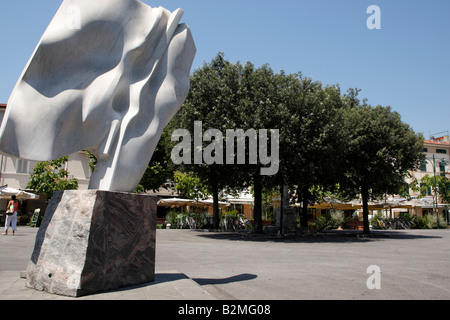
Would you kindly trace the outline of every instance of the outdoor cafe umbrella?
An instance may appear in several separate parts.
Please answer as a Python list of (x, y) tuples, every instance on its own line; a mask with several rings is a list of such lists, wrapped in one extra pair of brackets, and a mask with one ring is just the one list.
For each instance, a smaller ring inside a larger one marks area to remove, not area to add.
[[(198, 206), (204, 206), (206, 207), (213, 206), (214, 203), (212, 199), (207, 199), (209, 200), (199, 200), (198, 202)], [(229, 203), (223, 202), (219, 202), (219, 207), (226, 207), (230, 205)]]
[(26, 200), (31, 199), (39, 199), (39, 195), (34, 194), (32, 193), (17, 189), (8, 187), (6, 186), (2, 186), (4, 187), (0, 187), (0, 199), (10, 199), (12, 195), (16, 195), (16, 199), (22, 199)]
[(193, 204), (196, 202), (193, 200), (176, 198), (172, 198), (170, 199), (162, 199), (158, 202), (158, 206), (170, 207), (183, 206)]

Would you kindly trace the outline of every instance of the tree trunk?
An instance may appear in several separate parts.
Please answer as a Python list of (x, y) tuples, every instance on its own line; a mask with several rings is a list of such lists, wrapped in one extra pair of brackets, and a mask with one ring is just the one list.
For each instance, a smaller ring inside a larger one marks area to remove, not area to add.
[(282, 237), (283, 235), (283, 226), (284, 220), (283, 222), (284, 208), (284, 185), (281, 185), (280, 188), (281, 192), (280, 193), (280, 206), (279, 227), (279, 233)]
[(262, 186), (261, 182), (259, 178), (255, 178), (254, 181), (254, 233), (258, 234), (262, 234), (263, 232), (262, 210)]
[(219, 229), (220, 216), (219, 203), (219, 195), (218, 186), (216, 185), (212, 187), (213, 199), (213, 228), (215, 229)]
[(302, 193), (302, 207), (300, 221), (300, 227), (303, 228), (308, 228), (308, 211), (309, 195), (309, 191), (307, 190), (303, 190)]
[(369, 211), (368, 207), (369, 197), (369, 189), (366, 185), (362, 185), (364, 186), (361, 186), (361, 193), (363, 205), (363, 213), (364, 229), (363, 234), (370, 234), (369, 221)]

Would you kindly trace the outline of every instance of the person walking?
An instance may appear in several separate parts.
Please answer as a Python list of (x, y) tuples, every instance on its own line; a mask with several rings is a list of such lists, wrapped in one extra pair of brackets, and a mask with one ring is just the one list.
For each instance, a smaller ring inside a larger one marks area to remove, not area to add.
[(17, 201), (16, 202), (16, 197), (17, 196), (13, 195), (8, 203), (6, 213), (7, 211), (7, 215), (5, 221), (5, 231), (2, 235), (8, 235), (8, 231), (10, 224), (12, 227), (12, 234), (15, 235), (15, 232), (17, 227), (17, 223), (18, 209), (19, 205)]

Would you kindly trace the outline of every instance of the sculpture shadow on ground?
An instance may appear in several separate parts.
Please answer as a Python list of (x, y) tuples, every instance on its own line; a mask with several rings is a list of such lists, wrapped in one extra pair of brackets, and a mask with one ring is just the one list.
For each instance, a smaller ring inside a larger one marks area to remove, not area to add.
[(407, 232), (402, 232), (402, 230), (372, 230), (370, 234), (366, 235), (361, 232), (363, 231), (345, 230), (340, 231), (334, 230), (331, 231), (317, 232), (305, 234), (288, 234), (281, 236), (277, 234), (256, 234), (249, 232), (199, 232), (198, 236), (209, 239), (220, 240), (258, 242), (300, 243), (360, 243), (365, 242), (380, 241), (388, 239), (393, 240), (429, 239), (439, 239), (443, 237), (436, 235), (426, 235), (414, 233), (414, 229)]
[(245, 273), (246, 274), (242, 274), (230, 277), (224, 278), (214, 279), (216, 278), (193, 278), (192, 280), (196, 282), (198, 284), (202, 286), (205, 285), (219, 285), (237, 282), (247, 281), (252, 280), (257, 278), (257, 275)]
[(168, 272), (166, 273), (156, 273), (155, 277), (155, 281), (150, 283), (113, 290), (112, 292), (126, 291), (134, 289), (148, 287), (171, 282), (175, 282), (181, 280), (191, 280), (195, 282), (200, 286), (209, 285), (218, 285), (252, 280), (257, 278), (259, 276), (252, 274), (246, 274), (248, 273), (233, 276), (225, 278), (190, 278), (183, 273), (175, 272)]
[(252, 280), (257, 278), (257, 275), (247, 273), (233, 276), (225, 278), (190, 278), (182, 273), (157, 273), (155, 277), (155, 282), (150, 284), (151, 285), (161, 284), (162, 283), (176, 281), (185, 279), (189, 279), (194, 281), (201, 286), (206, 285), (215, 285), (246, 281)]

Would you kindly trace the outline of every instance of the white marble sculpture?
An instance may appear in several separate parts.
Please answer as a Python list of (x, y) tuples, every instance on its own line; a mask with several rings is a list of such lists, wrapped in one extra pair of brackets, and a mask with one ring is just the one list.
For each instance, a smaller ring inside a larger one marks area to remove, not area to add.
[(47, 29), (12, 93), (0, 131), (0, 151), (5, 154), (25, 159), (42, 161), (55, 159), (83, 150), (89, 150), (97, 157), (98, 162), (88, 188), (108, 191), (129, 192), (134, 190), (146, 169), (160, 138), (162, 131), (184, 102), (189, 90), (189, 76), (196, 50), (189, 28), (184, 24), (179, 24), (183, 11), (179, 9), (172, 13), (163, 8), (153, 8), (137, 0), (65, 0)]

